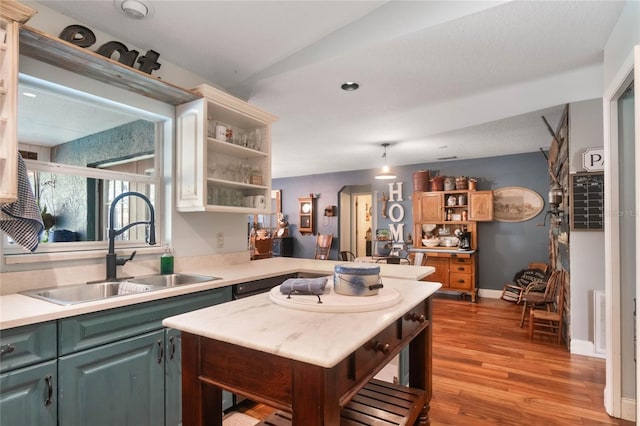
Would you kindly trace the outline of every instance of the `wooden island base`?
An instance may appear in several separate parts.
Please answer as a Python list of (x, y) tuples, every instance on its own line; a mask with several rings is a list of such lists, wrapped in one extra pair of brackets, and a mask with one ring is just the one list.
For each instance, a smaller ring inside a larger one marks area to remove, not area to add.
[[(428, 425), (426, 405), (426, 392), (421, 390), (397, 385), (374, 379), (364, 386), (341, 411), (341, 426), (366, 425)], [(290, 413), (277, 411), (256, 426), (291, 426), (293, 421)]]
[[(378, 425), (429, 425), (429, 409), (432, 392), (432, 295), (441, 285), (433, 283), (388, 279), (385, 284), (399, 291), (402, 296), (397, 304), (381, 310), (330, 315), (285, 308), (271, 302), (266, 295), (261, 294), (166, 319), (165, 324), (182, 331), (182, 418), (184, 426), (222, 426), (222, 389), (226, 390), (284, 413), (273, 420), (285, 420), (285, 425), (298, 426)], [(375, 375), (406, 347), (408, 356), (408, 388), (373, 379)]]

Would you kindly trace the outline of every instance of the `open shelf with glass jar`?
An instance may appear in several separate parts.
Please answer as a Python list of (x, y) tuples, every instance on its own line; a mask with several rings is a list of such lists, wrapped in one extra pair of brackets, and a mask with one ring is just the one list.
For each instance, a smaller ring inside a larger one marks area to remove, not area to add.
[[(430, 248), (439, 249), (444, 248), (442, 244), (431, 245), (431, 242), (435, 243), (441, 237), (454, 237), (456, 230), (471, 232), (471, 249), (477, 249), (477, 222), (493, 220), (493, 196), (492, 191), (452, 190), (450, 191), (414, 192), (413, 198), (414, 231), (416, 236), (415, 248)], [(421, 240), (427, 240), (431, 239), (434, 241), (427, 241), (428, 245)]]
[(177, 151), (176, 172), (178, 179), (176, 195), (178, 211), (215, 211), (264, 214), (270, 209), (271, 161), (270, 126), (276, 117), (215, 88), (203, 85), (193, 90), (205, 97), (177, 107)]

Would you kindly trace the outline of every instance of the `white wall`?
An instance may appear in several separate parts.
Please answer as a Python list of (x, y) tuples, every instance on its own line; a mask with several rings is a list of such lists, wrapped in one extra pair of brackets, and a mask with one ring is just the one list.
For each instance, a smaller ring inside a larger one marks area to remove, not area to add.
[[(586, 355), (594, 355), (593, 346), (594, 333), (593, 324), (593, 290), (605, 290), (604, 259), (604, 232), (571, 231), (570, 238), (570, 259), (571, 293), (570, 297), (571, 315), (571, 352)], [(584, 172), (582, 165), (582, 154), (586, 148), (597, 148), (603, 146), (602, 100), (599, 98), (570, 104), (569, 124), (569, 145), (570, 173)]]
[[(171, 128), (166, 137), (169, 143), (164, 150), (165, 163), (164, 174), (166, 179), (165, 192), (165, 212), (172, 212), (166, 231), (166, 235), (174, 247), (176, 256), (193, 256), (243, 251), (247, 249), (247, 216), (240, 214), (195, 213), (180, 213), (175, 211), (172, 180), (175, 174), (173, 167), (175, 131)], [(45, 4), (38, 2), (23, 2), (39, 11), (26, 25), (55, 36), (67, 26), (78, 22), (66, 16), (47, 8)], [(203, 83), (215, 84), (179, 66), (163, 60), (161, 55), (159, 61), (163, 66), (152, 74), (174, 84), (186, 88), (191, 88)], [(141, 96), (132, 96), (130, 92), (109, 86), (107, 94), (102, 89), (104, 85), (93, 80), (74, 74), (66, 73), (68, 75), (56, 79), (62, 83), (65, 77), (74, 81), (68, 81), (80, 90), (90, 91), (99, 96), (107, 96), (120, 102), (125, 102), (134, 98), (139, 100)], [(57, 69), (53, 67), (21, 56), (21, 70), (45, 78)], [(144, 103), (137, 106), (175, 119), (175, 107), (145, 98)], [(94, 49), (107, 41), (116, 40), (122, 42), (130, 49), (145, 50), (120, 36), (113, 36), (90, 28), (95, 33), (97, 41), (90, 49)], [(224, 233), (224, 247), (220, 249), (217, 245), (217, 233)]]
[[(606, 382), (605, 391), (605, 406), (608, 413), (613, 416), (632, 420), (636, 418), (635, 389), (638, 385), (638, 376), (632, 371), (625, 371), (623, 365), (633, 365), (633, 351), (623, 350), (620, 335), (620, 323), (634, 321), (620, 310), (619, 304), (614, 304), (614, 300), (620, 297), (620, 283), (616, 281), (618, 258), (610, 258), (619, 244), (611, 235), (612, 229), (605, 232), (605, 276), (607, 288), (607, 318), (608, 322)], [(633, 46), (640, 43), (640, 2), (631, 0), (627, 2), (604, 48), (604, 87), (606, 100), (613, 95), (633, 65)], [(620, 187), (614, 182), (616, 169), (611, 162), (612, 168), (605, 177), (605, 190), (611, 197), (619, 192)], [(609, 140), (608, 110), (605, 110), (604, 119), (605, 133), (605, 152), (617, 152), (617, 139)], [(635, 376), (634, 390), (622, 383), (633, 376)], [(604, 225), (614, 228), (620, 223), (613, 217)], [(619, 206), (612, 204), (609, 208), (615, 209)]]

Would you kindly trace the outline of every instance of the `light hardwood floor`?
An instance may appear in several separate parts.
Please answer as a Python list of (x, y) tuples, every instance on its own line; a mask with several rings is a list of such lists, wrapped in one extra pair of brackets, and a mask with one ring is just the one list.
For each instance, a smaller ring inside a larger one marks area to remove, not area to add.
[(434, 302), (433, 335), (433, 393), (430, 415), (432, 425), (546, 425), (635, 425), (607, 416), (603, 406), (603, 394), (605, 379), (605, 361), (600, 359), (570, 354), (565, 346), (560, 346), (548, 340), (529, 341), (527, 327), (519, 328), (521, 306), (498, 299), (483, 299), (475, 304), (458, 299), (436, 298)]
[[(432, 426), (448, 425), (463, 426), (508, 425), (520, 426), (527, 425), (553, 426), (558, 425), (619, 425), (630, 426), (636, 423), (608, 417), (603, 406), (603, 393), (605, 378), (605, 362), (601, 359), (571, 355), (565, 347), (557, 345), (548, 340), (529, 341), (526, 328), (519, 328), (521, 307), (504, 301), (484, 298), (475, 303), (445, 296), (434, 298), (433, 337), (433, 393), (430, 416)], [(273, 411), (268, 407), (258, 405), (242, 408), (247, 414), (263, 419)]]

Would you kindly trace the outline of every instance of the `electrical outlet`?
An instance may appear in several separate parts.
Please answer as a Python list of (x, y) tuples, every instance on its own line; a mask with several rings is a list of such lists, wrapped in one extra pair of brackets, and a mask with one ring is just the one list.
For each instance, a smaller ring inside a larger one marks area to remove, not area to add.
[(224, 235), (222, 232), (218, 232), (220, 233), (217, 233), (217, 248), (223, 248), (224, 246)]

